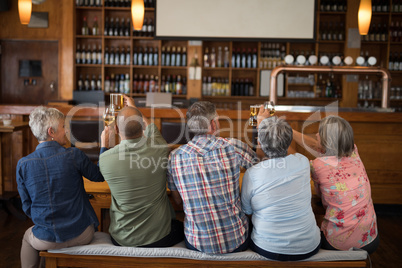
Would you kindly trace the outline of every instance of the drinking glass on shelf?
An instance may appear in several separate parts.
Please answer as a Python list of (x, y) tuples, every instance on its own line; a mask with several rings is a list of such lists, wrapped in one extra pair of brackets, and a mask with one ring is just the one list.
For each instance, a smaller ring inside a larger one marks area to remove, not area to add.
[(251, 105), (250, 108), (250, 114), (249, 125), (252, 126), (257, 126), (257, 116), (259, 112), (260, 106), (262, 105)]
[(119, 94), (113, 93), (111, 94), (110, 95), (110, 105), (114, 105), (115, 112), (116, 111), (120, 111), (124, 106), (124, 101), (123, 94)]
[(110, 106), (105, 108), (105, 110), (103, 114), (103, 119), (106, 126), (110, 126), (115, 120), (116, 116), (115, 114), (115, 110), (113, 105)]
[(264, 108), (270, 111), (270, 116), (274, 116), (275, 112), (275, 106), (273, 101), (266, 101), (264, 104)]

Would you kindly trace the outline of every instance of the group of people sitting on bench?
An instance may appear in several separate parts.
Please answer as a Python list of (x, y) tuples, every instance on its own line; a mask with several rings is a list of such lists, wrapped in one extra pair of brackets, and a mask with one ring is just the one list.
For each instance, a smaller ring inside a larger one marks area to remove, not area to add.
[[(187, 111), (187, 128), (196, 135), (191, 141), (170, 152), (168, 145), (155, 125), (136, 108), (132, 98), (124, 96), (126, 106), (118, 113), (115, 126), (106, 126), (101, 135), (101, 152), (98, 165), (92, 163), (84, 153), (75, 147), (64, 147), (67, 143), (64, 114), (54, 108), (38, 107), (30, 113), (29, 122), (32, 133), (40, 141), (34, 152), (20, 160), (17, 167), (17, 182), (24, 212), (32, 219), (34, 225), (26, 231), (22, 241), (21, 256), (22, 267), (39, 267), (39, 251), (89, 244), (99, 223), (85, 192), (82, 176), (94, 182), (107, 181), (111, 192), (110, 221), (109, 232), (114, 245), (129, 247), (170, 247), (184, 240), (186, 248), (210, 254), (223, 254), (243, 251), (249, 248), (259, 254), (272, 260), (295, 261), (306, 259), (317, 253), (320, 248), (335, 250), (363, 249), (370, 253), (375, 251), (379, 243), (376, 216), (373, 205), (369, 180), (354, 141), (352, 128), (348, 122), (338, 116), (330, 116), (321, 120), (316, 140), (293, 129), (284, 119), (269, 115), (269, 111), (261, 105), (258, 117), (258, 145), (256, 151), (238, 139), (219, 137), (219, 118), (214, 104), (204, 101), (194, 103)], [(320, 232), (311, 204), (312, 196), (310, 178), (314, 181), (316, 191), (326, 210)], [(311, 161), (299, 153), (289, 154), (288, 150), (292, 140), (316, 150), (317, 158)], [(175, 212), (169, 200), (167, 186), (175, 203), (184, 205), (184, 223), (176, 219)], [(117, 133), (122, 141), (112, 148), (110, 140)], [(241, 168), (247, 169), (240, 186)]]

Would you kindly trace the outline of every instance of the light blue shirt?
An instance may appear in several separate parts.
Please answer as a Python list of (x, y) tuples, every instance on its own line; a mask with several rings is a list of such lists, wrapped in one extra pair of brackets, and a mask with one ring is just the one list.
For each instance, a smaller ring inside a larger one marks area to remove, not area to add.
[(293, 255), (306, 254), (314, 250), (320, 244), (320, 234), (311, 205), (310, 167), (308, 159), (302, 155), (297, 153), (283, 158), (270, 159), (262, 162), (247, 170), (243, 178), (241, 197), (242, 201), (242, 209), (247, 214), (252, 214), (253, 229), (251, 238), (256, 245), (262, 249), (274, 253)]

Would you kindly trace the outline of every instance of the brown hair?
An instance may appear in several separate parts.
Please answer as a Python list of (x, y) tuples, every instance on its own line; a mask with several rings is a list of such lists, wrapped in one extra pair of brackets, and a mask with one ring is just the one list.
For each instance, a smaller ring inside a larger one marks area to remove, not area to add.
[(329, 116), (321, 120), (319, 127), (319, 134), (321, 141), (321, 146), (325, 151), (325, 155), (329, 156), (346, 157), (350, 156), (352, 154), (354, 147), (354, 139), (353, 130), (349, 123), (344, 119), (338, 116)]

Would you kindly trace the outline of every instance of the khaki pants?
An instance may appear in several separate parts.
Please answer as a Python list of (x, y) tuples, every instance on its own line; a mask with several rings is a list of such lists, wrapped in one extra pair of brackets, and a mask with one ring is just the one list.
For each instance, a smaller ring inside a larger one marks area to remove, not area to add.
[(35, 268), (39, 267), (40, 258), (39, 255), (39, 251), (44, 250), (65, 248), (74, 246), (83, 245), (90, 243), (94, 235), (95, 230), (93, 225), (88, 226), (84, 232), (77, 237), (70, 240), (62, 243), (50, 242), (42, 240), (36, 238), (32, 232), (33, 226), (27, 229), (23, 238), (20, 257), (21, 259), (21, 268)]

